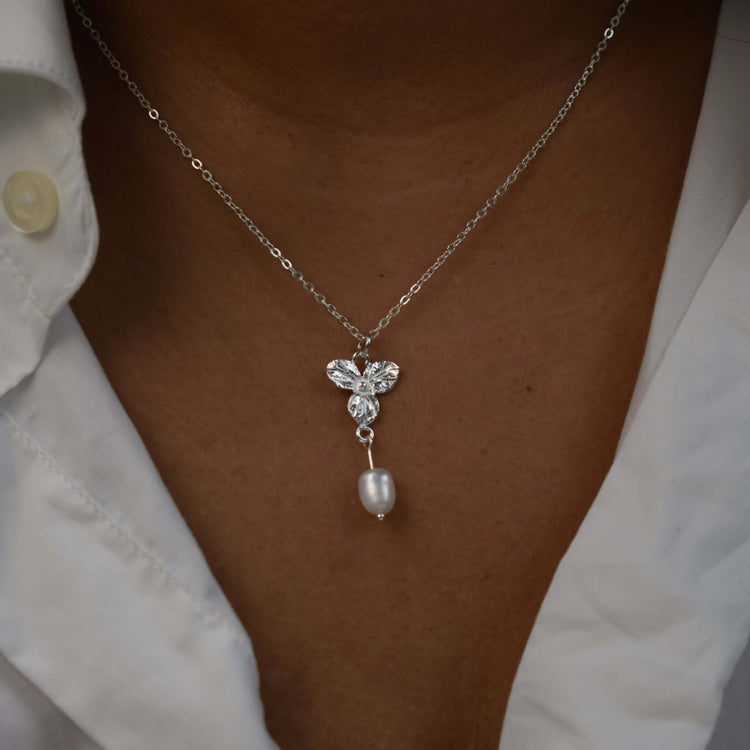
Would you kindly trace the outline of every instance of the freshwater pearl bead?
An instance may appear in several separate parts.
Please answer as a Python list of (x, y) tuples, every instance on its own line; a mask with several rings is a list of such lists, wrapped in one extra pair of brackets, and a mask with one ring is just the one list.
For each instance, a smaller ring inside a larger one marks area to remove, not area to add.
[(358, 482), (360, 498), (366, 510), (370, 513), (380, 517), (390, 512), (394, 505), (396, 496), (395, 487), (392, 476), (386, 469), (374, 468), (364, 472), (360, 477)]

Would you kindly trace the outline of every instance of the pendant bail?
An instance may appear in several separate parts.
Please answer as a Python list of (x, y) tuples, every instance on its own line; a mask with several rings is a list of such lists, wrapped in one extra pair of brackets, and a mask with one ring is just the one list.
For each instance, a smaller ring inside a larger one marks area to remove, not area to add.
[(368, 426), (360, 426), (356, 429), (355, 433), (358, 440), (367, 450), (370, 469), (372, 470), (374, 467), (372, 455), (372, 445), (374, 441), (374, 430)]
[(351, 359), (354, 363), (358, 358), (362, 358), (368, 365), (370, 362), (369, 348), (372, 342), (372, 339), (370, 335), (366, 335), (361, 339), (359, 341), (357, 350)]
[(355, 432), (357, 439), (362, 445), (368, 449), (370, 448), (374, 440), (374, 430), (370, 427), (366, 425), (361, 425), (356, 428)]

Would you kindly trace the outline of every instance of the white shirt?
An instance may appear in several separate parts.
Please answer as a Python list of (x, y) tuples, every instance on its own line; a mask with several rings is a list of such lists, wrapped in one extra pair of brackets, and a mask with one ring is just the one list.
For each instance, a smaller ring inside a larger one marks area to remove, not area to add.
[[(276, 747), (265, 729), (251, 641), (207, 567), (203, 556), (101, 370), (67, 304), (93, 264), (98, 240), (96, 218), (82, 157), (80, 128), (85, 106), (59, 0), (0, 0), (0, 185), (15, 171), (33, 169), (47, 174), (57, 186), (60, 204), (57, 222), (44, 234), (22, 235), (0, 213), (0, 746), (1, 750), (266, 749)], [(518, 668), (505, 718), (500, 750), (738, 750), (750, 747), (750, 657), (739, 660), (750, 635), (750, 83), (750, 6), (742, 0), (725, 0), (705, 97), (638, 383), (613, 464), (587, 516), (554, 576)], [(722, 693), (734, 670), (721, 713)]]

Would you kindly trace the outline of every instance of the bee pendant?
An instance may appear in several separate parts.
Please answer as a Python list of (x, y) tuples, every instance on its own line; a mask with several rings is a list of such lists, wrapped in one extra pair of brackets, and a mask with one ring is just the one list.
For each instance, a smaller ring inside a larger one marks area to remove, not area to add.
[[(394, 506), (396, 495), (392, 476), (386, 469), (374, 467), (372, 457), (372, 444), (374, 440), (374, 432), (370, 425), (378, 415), (380, 407), (377, 395), (390, 391), (397, 381), (399, 374), (399, 366), (389, 361), (370, 362), (366, 347), (357, 351), (351, 360), (343, 359), (334, 360), (328, 363), (327, 370), (328, 378), (339, 388), (352, 391), (348, 404), (348, 411), (357, 423), (356, 436), (360, 443), (367, 449), (370, 468), (361, 475), (358, 483), (360, 499), (366, 510), (382, 521)], [(366, 362), (365, 371), (361, 372), (356, 362), (361, 356)]]

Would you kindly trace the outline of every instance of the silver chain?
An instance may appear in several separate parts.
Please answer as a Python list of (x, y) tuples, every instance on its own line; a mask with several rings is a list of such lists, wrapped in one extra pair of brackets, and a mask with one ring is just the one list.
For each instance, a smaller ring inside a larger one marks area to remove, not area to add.
[(511, 186), (545, 145), (569, 112), (608, 45), (631, 0), (623, 0), (619, 5), (589, 61), (564, 103), (542, 134), (500, 186), (488, 197), (483, 205), (443, 251), (373, 329), (364, 333), (344, 315), (294, 265), (266, 236), (216, 179), (203, 163), (159, 114), (111, 51), (85, 12), (79, 0), (71, 0), (72, 5), (103, 54), (151, 119), (155, 121), (181, 153), (246, 227), (292, 277), (320, 304), (362, 345), (369, 345), (379, 334), (403, 309), (456, 250)]

